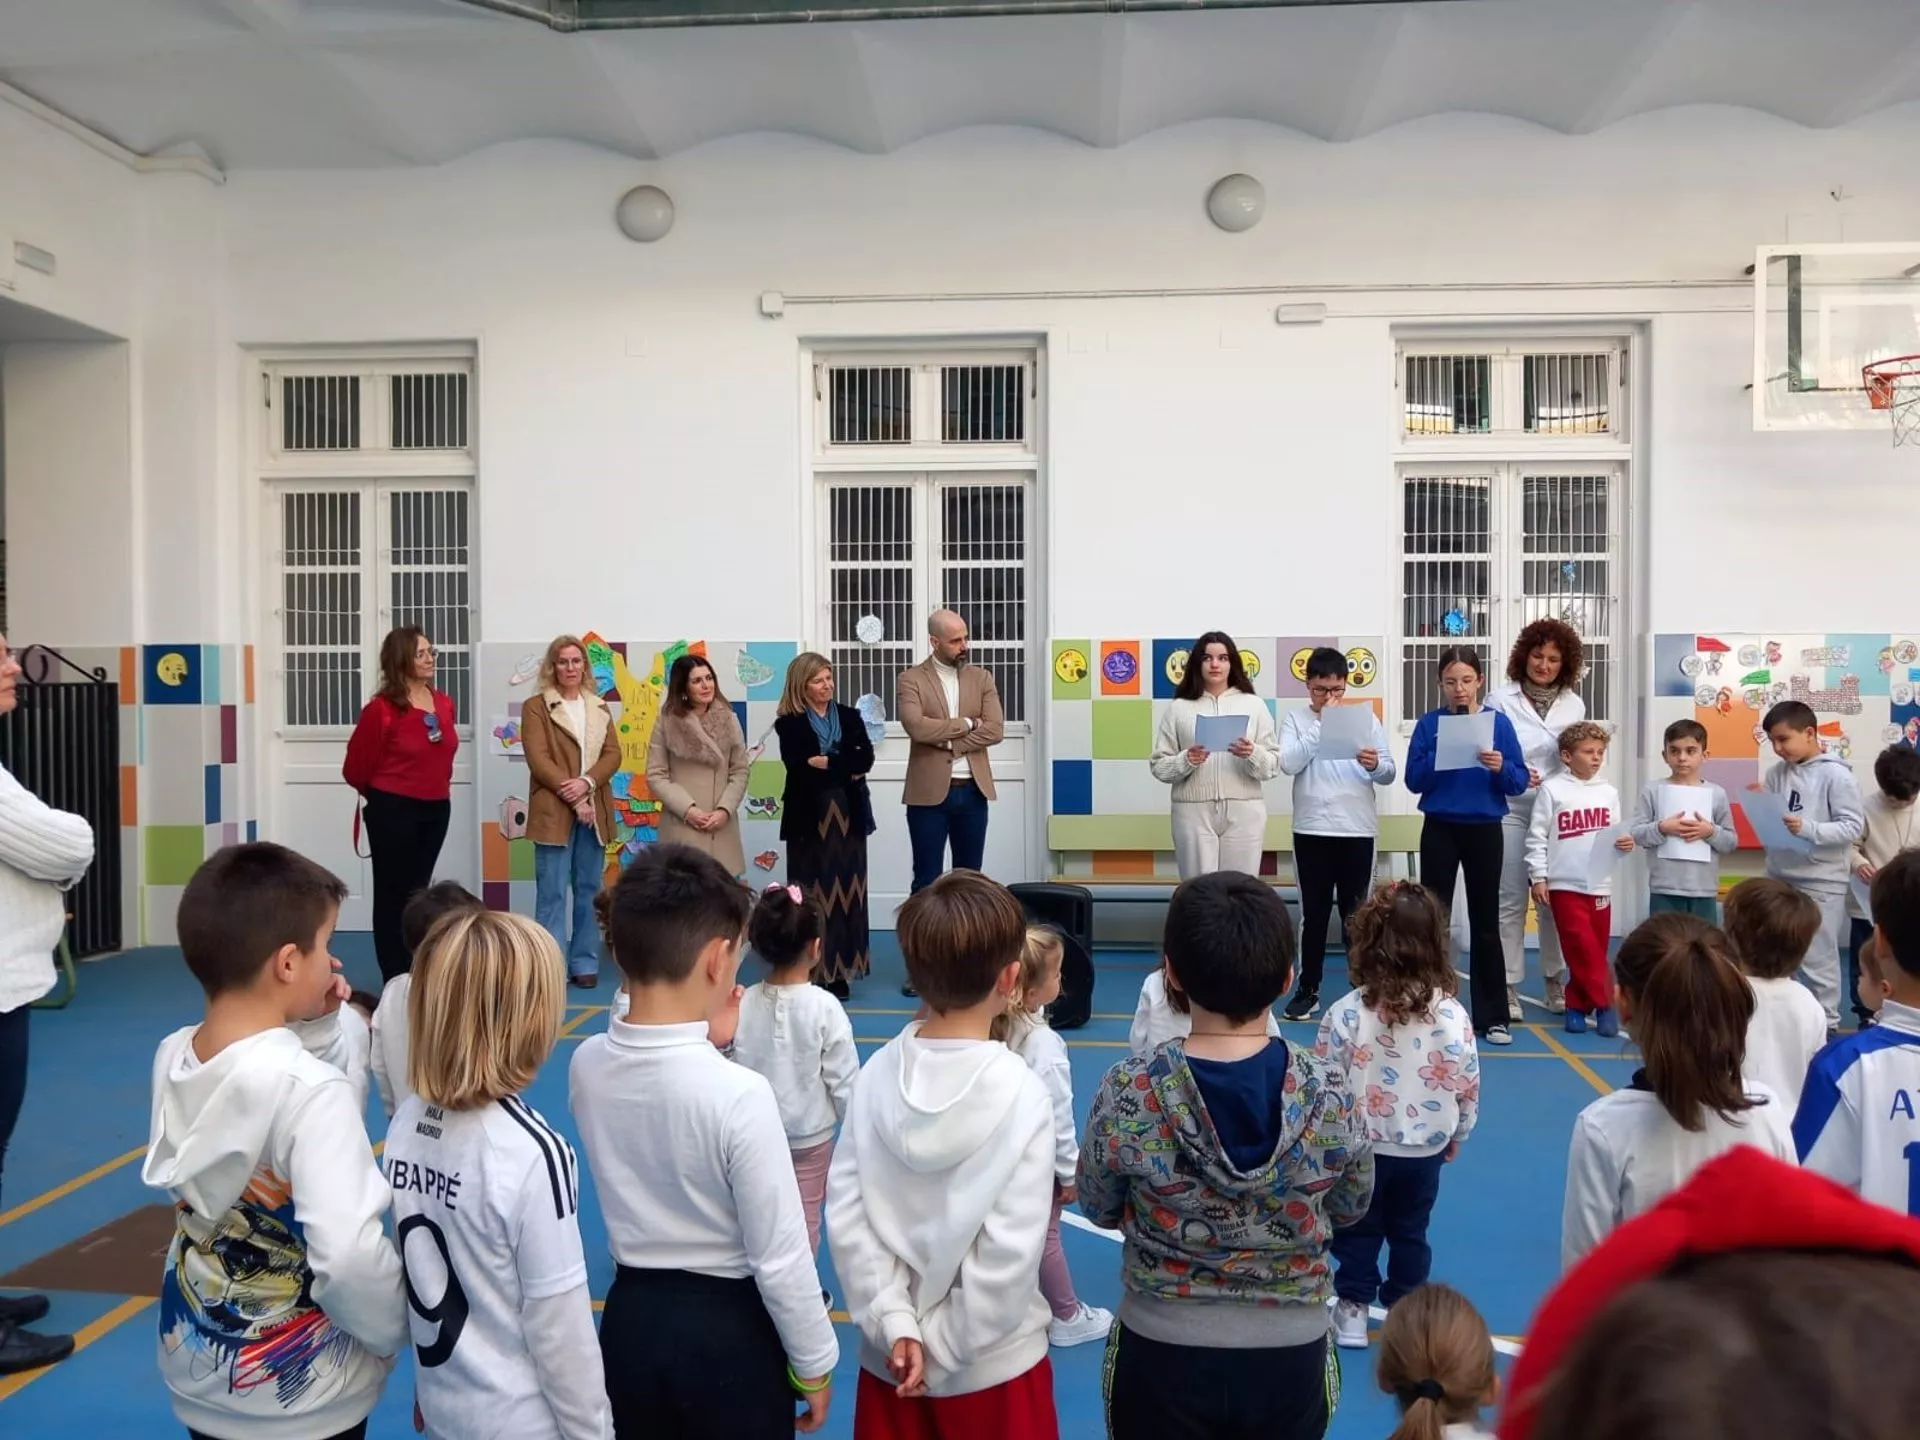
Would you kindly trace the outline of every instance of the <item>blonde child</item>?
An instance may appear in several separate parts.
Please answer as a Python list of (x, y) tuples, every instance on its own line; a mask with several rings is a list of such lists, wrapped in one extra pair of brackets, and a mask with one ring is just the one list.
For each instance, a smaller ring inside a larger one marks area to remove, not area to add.
[(1388, 1440), (1492, 1440), (1479, 1423), (1481, 1410), (1497, 1403), (1499, 1390), (1492, 1339), (1483, 1317), (1463, 1295), (1444, 1284), (1427, 1283), (1412, 1291), (1391, 1309), (1382, 1330), (1377, 1380), (1381, 1390), (1396, 1399), (1402, 1419)]
[[(1591, 1014), (1598, 1034), (1608, 1039), (1619, 1034), (1608, 963), (1612, 916), (1610, 868), (1592, 854), (1595, 846), (1606, 841), (1623, 819), (1618, 790), (1598, 774), (1605, 763), (1609, 732), (1597, 723), (1581, 721), (1566, 726), (1559, 738), (1561, 769), (1542, 781), (1531, 814), (1524, 853), (1536, 903), (1549, 907), (1568, 973), (1564, 1027), (1569, 1033), (1584, 1033)], [(1632, 851), (1635, 843), (1630, 833), (1620, 832), (1611, 842), (1616, 855)]]
[[(1167, 986), (1164, 961), (1162, 967), (1152, 972), (1143, 983), (1129, 1034), (1129, 1051), (1134, 1056), (1145, 1057), (1169, 1040), (1186, 1038), (1191, 1033), (1192, 1021), (1185, 993)], [(1273, 1038), (1280, 1038), (1279, 1023), (1269, 1010), (1267, 1018), (1267, 1034)]]
[(1652, 1207), (1715, 1157), (1747, 1145), (1790, 1163), (1795, 1160), (1789, 1113), (1778, 1097), (1761, 1085), (1742, 1082), (1747, 1029), (1755, 1008), (1753, 994), (1721, 932), (1694, 915), (1672, 912), (1650, 917), (1626, 938), (1615, 960), (1617, 1006), (1645, 1062), (1629, 1086), (1593, 1102), (1577, 1118), (1570, 1146), (1563, 1218), (1562, 1264), (1569, 1270), (1617, 1226)]
[(1743, 1075), (1776, 1093), (1789, 1112), (1797, 1106), (1810, 1062), (1826, 1042), (1825, 1017), (1819, 1002), (1794, 976), (1821, 926), (1820, 912), (1813, 902), (1786, 882), (1758, 876), (1734, 887), (1726, 901), (1724, 929), (1729, 945), (1755, 993), (1756, 1009), (1748, 1028)]
[[(1863, 799), (1864, 831), (1849, 855), (1854, 879), (1870, 886), (1879, 870), (1900, 853), (1920, 846), (1920, 808), (1914, 803), (1920, 795), (1920, 754), (1903, 742), (1886, 748), (1874, 761), (1876, 791)], [(1847, 906), (1850, 928), (1848, 960), (1853, 989), (1859, 988), (1860, 950), (1872, 939), (1873, 921), (1856, 887), (1850, 884)], [(1874, 1009), (1865, 1008), (1856, 995), (1853, 1010), (1860, 1027), (1871, 1025)]]
[(1052, 1346), (1067, 1347), (1105, 1338), (1112, 1325), (1112, 1313), (1078, 1300), (1060, 1237), (1062, 1208), (1075, 1200), (1074, 1184), (1079, 1152), (1073, 1106), (1071, 1066), (1064, 1039), (1048, 1025), (1043, 1011), (1059, 996), (1064, 949), (1059, 931), (1041, 925), (1027, 928), (1018, 986), (1004, 1014), (994, 1020), (990, 1034), (1023, 1058), (1045, 1086), (1053, 1106), (1055, 1137), (1055, 1176), (1051, 1218), (1040, 1269), (1040, 1288), (1052, 1311), (1048, 1340)]
[[(1459, 984), (1448, 954), (1446, 910), (1437, 897), (1417, 884), (1402, 882), (1378, 890), (1348, 921), (1350, 974), (1358, 988), (1330, 1006), (1320, 1026), (1317, 1052), (1344, 1073), (1363, 1120), (1375, 1160), (1374, 1187), (1365, 1216), (1333, 1237), (1332, 1253), (1337, 1263), (1334, 1339), (1343, 1349), (1366, 1347), (1369, 1311), (1376, 1298), (1390, 1310), (1426, 1281), (1432, 1262), (1426, 1232), (1444, 1168), (1469, 1136), (1477, 1118), (1480, 1072), (1471, 1021), (1456, 997)], [(1388, 1247), (1387, 1279), (1382, 1283), (1378, 1262), (1383, 1241)]]
[(794, 884), (765, 889), (751, 915), (748, 933), (750, 948), (771, 968), (766, 980), (747, 989), (741, 1004), (733, 1058), (769, 1081), (778, 1104), (801, 1196), (811, 1250), (817, 1256), (820, 1240), (820, 1221), (837, 1125), (843, 1120), (859, 1064), (850, 1022), (840, 1001), (810, 980), (822, 952), (826, 919), (818, 901)]
[(412, 1304), (409, 1320), (416, 1353), (416, 1402), (429, 1437), (512, 1435), (518, 1440), (609, 1440), (613, 1433), (578, 1222), (578, 1168), (573, 1149), (521, 1096), (554, 1046), (565, 1008), (564, 960), (550, 933), (523, 916), (457, 906), (414, 953), (408, 1017), (410, 1091), (395, 1112), (383, 1156)]

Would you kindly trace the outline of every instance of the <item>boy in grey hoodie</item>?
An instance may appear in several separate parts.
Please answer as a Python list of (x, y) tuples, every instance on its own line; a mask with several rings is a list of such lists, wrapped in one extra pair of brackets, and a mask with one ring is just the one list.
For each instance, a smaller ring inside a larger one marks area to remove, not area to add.
[(1167, 1435), (1261, 1435), (1264, 1440), (1321, 1440), (1338, 1397), (1339, 1367), (1328, 1341), (1332, 1232), (1365, 1216), (1373, 1190), (1374, 1158), (1344, 1069), (1265, 1031), (1268, 1011), (1292, 980), (1293, 930), (1283, 901), (1256, 877), (1221, 871), (1182, 883), (1169, 907), (1164, 944), (1166, 984), (1186, 994), (1193, 1022), (1191, 1034), (1112, 1067), (1092, 1103), (1076, 1178), (1080, 1209), (1096, 1226), (1123, 1231), (1123, 1301), (1108, 1342), (1105, 1385), (1110, 1440), (1160, 1440)]
[(1841, 973), (1839, 946), (1846, 919), (1851, 846), (1865, 833), (1865, 811), (1860, 789), (1849, 765), (1821, 750), (1815, 713), (1803, 702), (1791, 700), (1774, 705), (1764, 716), (1763, 727), (1780, 762), (1768, 770), (1764, 789), (1785, 798), (1787, 828), (1812, 843), (1806, 852), (1769, 850), (1766, 873), (1793, 886), (1814, 902), (1821, 912), (1821, 928), (1806, 956), (1799, 975), (1823, 1006), (1830, 1038), (1838, 1026)]
[(172, 1195), (179, 1209), (159, 1298), (159, 1362), (177, 1417), (197, 1440), (356, 1440), (408, 1335), (401, 1262), (383, 1227), (392, 1194), (374, 1161), (354, 1087), (340, 1070), (310, 1052), (289, 1025), (334, 1015), (349, 992), (328, 947), (345, 887), (329, 872), (283, 847), (262, 843), (229, 847), (208, 860), (187, 884), (176, 923), (185, 961), (208, 995), (205, 1019), (162, 1040), (154, 1061), (151, 1136), (141, 1178)]

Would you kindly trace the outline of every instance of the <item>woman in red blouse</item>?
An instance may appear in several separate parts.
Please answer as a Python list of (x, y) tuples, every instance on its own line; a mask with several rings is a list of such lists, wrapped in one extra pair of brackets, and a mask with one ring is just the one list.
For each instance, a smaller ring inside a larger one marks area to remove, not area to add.
[(435, 650), (422, 630), (408, 625), (390, 631), (380, 647), (380, 690), (365, 706), (347, 748), (342, 777), (364, 798), (364, 817), (372, 863), (372, 921), (378, 963), (384, 980), (409, 971), (411, 960), (401, 936), (401, 914), (409, 898), (432, 883), (434, 869), (449, 825), (451, 776), (458, 744), (453, 699), (434, 688)]

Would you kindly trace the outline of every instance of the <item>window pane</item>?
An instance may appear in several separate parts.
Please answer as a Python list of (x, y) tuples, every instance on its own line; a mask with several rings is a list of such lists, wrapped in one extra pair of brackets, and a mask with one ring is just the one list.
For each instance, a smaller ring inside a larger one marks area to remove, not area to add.
[(941, 497), (941, 539), (940, 604), (959, 613), (968, 622), (974, 662), (992, 669), (1008, 722), (1020, 722), (1028, 719), (1026, 654), (1029, 626), (1027, 602), (1025, 516), (1027, 493), (1025, 484), (951, 485), (943, 487)]
[(1012, 365), (942, 367), (942, 439), (944, 443), (1017, 443), (1025, 441), (1027, 382), (1026, 366)]
[(913, 493), (909, 486), (842, 485), (832, 488), (829, 499), (829, 562), (867, 563), (912, 561)]
[(1491, 428), (1490, 402), (1491, 386), (1491, 362), (1488, 356), (1463, 355), (1456, 356), (1438, 355), (1405, 357), (1404, 423), (1408, 434), (1435, 435), (1488, 432)]
[(832, 445), (904, 445), (911, 441), (911, 368), (903, 366), (828, 368), (829, 439)]
[(1613, 648), (1610, 644), (1588, 641), (1583, 638), (1585, 669), (1578, 688), (1586, 707), (1588, 717), (1597, 721), (1612, 721), (1615, 717), (1612, 712), (1615, 687)]
[(436, 647), (436, 686), (453, 698), (457, 723), (472, 724), (471, 594), (468, 568), (469, 496), (464, 490), (397, 491), (389, 496), (390, 541), (388, 599), (392, 626), (418, 626)]
[(1607, 433), (1611, 427), (1609, 374), (1611, 355), (1603, 354), (1542, 354), (1525, 356), (1524, 371), (1525, 430), (1542, 435), (1590, 435)]
[(1527, 553), (1605, 553), (1611, 544), (1610, 505), (1611, 475), (1586, 476), (1526, 476), (1523, 482), (1523, 544)]
[(283, 376), (282, 381), (282, 449), (286, 451), (353, 450), (360, 446), (360, 397), (358, 376)]
[(287, 492), (282, 499), (282, 564), (280, 613), (284, 682), (284, 722), (289, 728), (352, 726), (363, 702), (362, 557), (360, 542), (360, 496), (350, 492)]
[[(1456, 642), (1410, 642), (1404, 645), (1402, 660), (1402, 706), (1404, 718), (1412, 720), (1441, 703), (1436, 668), (1439, 655)], [(1489, 650), (1485, 644), (1472, 644), (1475, 653), (1479, 656), (1484, 674), (1489, 674)]]
[(896, 683), (900, 673), (917, 662), (918, 654), (912, 646), (851, 646), (833, 645), (828, 655), (835, 668), (836, 696), (841, 703), (851, 705), (864, 694), (879, 696), (886, 719), (896, 719)]
[(391, 417), (390, 442), (393, 449), (461, 449), (467, 446), (468, 376), (463, 372), (395, 375), (390, 378)]
[(1403, 502), (1403, 533), (1405, 554), (1487, 554), (1491, 537), (1491, 478), (1473, 477), (1414, 478), (1406, 481)]

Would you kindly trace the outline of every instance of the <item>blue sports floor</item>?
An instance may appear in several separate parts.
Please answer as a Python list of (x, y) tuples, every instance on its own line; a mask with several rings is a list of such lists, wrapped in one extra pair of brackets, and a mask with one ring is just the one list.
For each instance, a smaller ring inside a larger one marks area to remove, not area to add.
[[(78, 997), (67, 1010), (35, 1013), (27, 1104), (7, 1158), (0, 1214), (0, 1275), (163, 1197), (141, 1186), (138, 1165), (147, 1139), (150, 1060), (159, 1037), (198, 1017), (198, 992), (174, 951), (148, 950), (82, 966)], [(1566, 1143), (1573, 1117), (1599, 1093), (1625, 1083), (1632, 1070), (1623, 1042), (1566, 1036), (1547, 1026), (1526, 1026), (1509, 1050), (1483, 1052), (1483, 1105), (1478, 1130), (1446, 1175), (1432, 1228), (1436, 1276), (1462, 1288), (1480, 1307), (1497, 1337), (1517, 1338), (1556, 1272)], [(46, 1329), (76, 1333), (80, 1352), (56, 1368), (0, 1379), (0, 1437), (113, 1436), (118, 1440), (180, 1435), (154, 1364), (155, 1310), (151, 1294), (112, 1294), (58, 1293)], [(1101, 1074), (1124, 1053), (1126, 1031), (1150, 958), (1136, 951), (1100, 954), (1093, 1023), (1069, 1036), (1080, 1113)], [(901, 966), (890, 934), (878, 935), (874, 971), (848, 1005), (864, 1055), (907, 1023), (913, 1005), (898, 994)], [(1072, 1440), (1102, 1436), (1098, 1343), (1052, 1353), (1062, 1435)], [(611, 970), (596, 993), (573, 992), (570, 1030), (530, 1091), (529, 1101), (572, 1136), (565, 1079), (573, 1041), (605, 1028)], [(1329, 1434), (1341, 1440), (1377, 1440), (1393, 1427), (1392, 1406), (1372, 1387), (1371, 1352), (1345, 1352), (1345, 1393)], [(1082, 1299), (1113, 1309), (1119, 1300), (1118, 1245), (1102, 1235), (1068, 1228), (1065, 1243)], [(412, 1435), (410, 1365), (401, 1365), (371, 1422), (374, 1439)], [(613, 1270), (589, 1182), (582, 1195), (581, 1219), (595, 1295), (603, 1294)], [(852, 1329), (842, 1323), (841, 1387), (825, 1435), (841, 1440), (851, 1434), (855, 1346)], [(377, 979), (367, 935), (348, 935), (335, 945), (355, 983), (370, 989)], [(1326, 994), (1342, 993), (1338, 956), (1331, 957)], [(822, 1253), (823, 1284), (834, 1290), (829, 1240)], [(385, 1132), (375, 1099), (368, 1122), (376, 1141)], [(1314, 1025), (1287, 1026), (1294, 1039), (1311, 1044)]]

